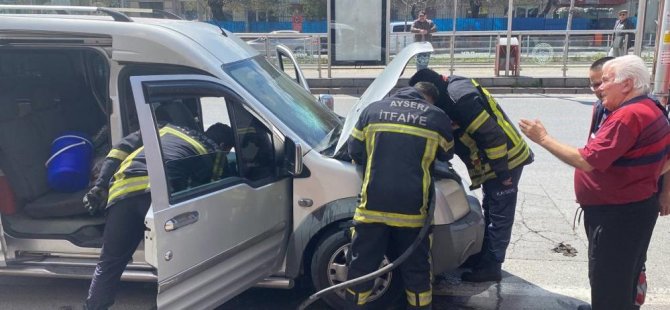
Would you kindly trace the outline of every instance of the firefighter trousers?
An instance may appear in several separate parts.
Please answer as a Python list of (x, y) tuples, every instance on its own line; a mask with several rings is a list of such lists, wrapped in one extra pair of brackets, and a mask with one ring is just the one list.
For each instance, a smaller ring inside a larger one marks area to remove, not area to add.
[[(354, 230), (350, 253), (350, 264), (347, 279), (354, 279), (380, 269), (385, 253), (391, 262), (398, 257), (412, 244), (419, 234), (420, 228), (400, 228), (377, 223), (357, 223)], [(407, 298), (408, 309), (431, 309), (432, 295), (431, 283), (432, 277), (430, 261), (430, 236), (426, 235), (413, 253), (399, 267)], [(366, 300), (370, 295), (374, 285), (374, 281), (368, 281), (349, 288), (346, 292), (346, 297), (349, 309), (366, 309)]]
[(523, 169), (523, 165), (511, 170), (510, 174), (512, 178), (512, 185), (508, 186), (501, 183), (505, 180), (492, 179), (485, 182), (482, 187), (483, 193), (483, 201), (482, 205), (486, 224), (483, 244), (479, 259), (474, 268), (489, 268), (503, 264), (505, 257), (507, 248), (510, 242), (516, 207), (518, 189), (518, 185)]
[(86, 301), (86, 310), (99, 310), (108, 309), (114, 302), (117, 289), (119, 285), (121, 276), (136, 249), (144, 237), (144, 220), (151, 203), (151, 198), (149, 192), (136, 196), (132, 196), (118, 201), (108, 207), (106, 215), (106, 221), (103, 236), (103, 245), (101, 255), (93, 276)]

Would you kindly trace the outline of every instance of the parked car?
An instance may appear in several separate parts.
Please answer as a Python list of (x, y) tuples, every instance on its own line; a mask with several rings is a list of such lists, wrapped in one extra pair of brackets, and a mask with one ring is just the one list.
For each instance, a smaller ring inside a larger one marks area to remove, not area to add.
[[(60, 192), (48, 186), (45, 163), (52, 153), (51, 142), (72, 130), (91, 137), (98, 159), (124, 136), (139, 129), (142, 133), (151, 187), (152, 206), (145, 219), (146, 235), (123, 274), (123, 279), (158, 282), (157, 309), (212, 309), (254, 285), (289, 289), (300, 275), (306, 275), (320, 289), (345, 280), (346, 270), (344, 256), (349, 242), (343, 232), (350, 226), (362, 182), (356, 168), (346, 157), (343, 146), (360, 111), (368, 104), (389, 94), (408, 61), (418, 53), (433, 50), (429, 43), (417, 43), (402, 50), (368, 89), (344, 121), (233, 33), (207, 23), (129, 17), (110, 8), (58, 7), (68, 15), (0, 14), (3, 23), (0, 41), (0, 167), (17, 199), (14, 206), (1, 206), (0, 210), (16, 210), (0, 214), (0, 275), (77, 278), (89, 278), (100, 255), (104, 216), (88, 216), (80, 201), (87, 188), (74, 192)], [(230, 125), (235, 134), (235, 146), (227, 156), (228, 164), (224, 178), (178, 190), (169, 186), (159, 140), (157, 126), (161, 121), (201, 130), (218, 121)], [(468, 256), (481, 250), (484, 224), (480, 204), (457, 174), (442, 163), (442, 178), (436, 181), (436, 212), (433, 230), (433, 268), (436, 273), (459, 266)], [(373, 306), (384, 307), (402, 297), (396, 273), (387, 275), (371, 298)], [(340, 293), (326, 297), (327, 304), (339, 309), (343, 301)], [(0, 6), (1, 13), (18, 6)], [(81, 16), (85, 12), (109, 14)]]
[(262, 54), (266, 54), (266, 51), (274, 52), (276, 46), (280, 44), (284, 45), (290, 48), (293, 53), (301, 56), (304, 55), (310, 55), (319, 53), (321, 46), (320, 40), (294, 30), (279, 30), (270, 32), (267, 37), (260, 37), (246, 42)]
[(411, 31), (411, 27), (413, 23), (411, 20), (406, 22), (402, 21), (390, 23), (390, 30), (391, 28), (389, 39), (389, 50), (392, 55), (397, 53), (409, 44), (414, 43), (414, 35)]

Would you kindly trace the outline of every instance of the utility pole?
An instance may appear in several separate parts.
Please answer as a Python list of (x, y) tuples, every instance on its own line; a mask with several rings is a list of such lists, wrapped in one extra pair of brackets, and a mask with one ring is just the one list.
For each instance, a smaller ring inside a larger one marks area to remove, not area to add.
[(657, 34), (656, 55), (655, 60), (656, 62), (654, 78), (654, 88), (653, 92), (661, 101), (666, 106), (668, 102), (668, 93), (670, 89), (670, 9), (670, 5), (665, 4), (665, 1), (659, 1), (659, 19), (660, 17), (659, 23), (661, 26)]
[(564, 44), (563, 57), (563, 77), (566, 77), (568, 68), (567, 66), (569, 49), (569, 38), (572, 25), (572, 23), (574, 12), (575, 0), (571, 0), (569, 10), (567, 24), (566, 28), (566, 32)]
[[(506, 45), (505, 72), (505, 76), (509, 76), (511, 53), (511, 40), (512, 26), (514, 11), (514, 0), (508, 0), (508, 5), (507, 28)], [(517, 61), (521, 61), (518, 58)]]
[(642, 43), (644, 40), (644, 28), (646, 19), (646, 15), (647, 1), (639, 1), (639, 4), (637, 12), (637, 20), (636, 31), (635, 35), (637, 39), (635, 40), (634, 47), (634, 54), (640, 56), (641, 56), (642, 47)]

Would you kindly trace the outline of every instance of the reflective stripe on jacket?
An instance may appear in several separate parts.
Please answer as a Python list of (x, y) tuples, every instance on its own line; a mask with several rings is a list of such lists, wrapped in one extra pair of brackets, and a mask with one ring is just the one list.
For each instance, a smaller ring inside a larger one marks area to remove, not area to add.
[(453, 147), (453, 139), (450, 127), (451, 121), (441, 110), (426, 102), (414, 88), (408, 87), (401, 90), (392, 97), (373, 103), (363, 111), (351, 135), (348, 145), (350, 155), (355, 162), (365, 166), (360, 203), (355, 212), (354, 221), (366, 223), (383, 223), (390, 226), (403, 227), (422, 227), (425, 219), (432, 185), (431, 172), (435, 158), (445, 161), (451, 159)]
[(487, 90), (479, 85), (475, 80), (457, 76), (449, 76), (448, 81), (448, 94), (452, 102), (444, 109), (461, 127), (453, 133), (457, 137), (455, 151), (467, 167), (472, 183), (472, 188), (476, 188), (489, 179), (499, 178), (504, 180), (510, 177), (509, 171), (521, 165), (527, 165), (533, 161), (533, 153), (507, 116)]
[[(163, 159), (166, 164), (166, 172), (170, 186), (177, 182), (182, 182), (186, 175), (200, 174), (209, 181), (219, 177), (216, 173), (222, 173), (221, 168), (212, 164), (203, 166), (202, 161), (192, 160), (188, 162), (189, 158), (193, 159), (208, 154), (217, 152), (217, 145), (205, 136), (204, 133), (169, 124), (164, 126), (159, 130)], [(104, 184), (108, 179), (109, 189), (108, 206), (123, 198), (150, 191), (150, 187), (145, 155), (141, 137), (139, 131), (127, 136), (109, 152), (101, 170), (101, 175), (96, 184)], [(171, 162), (177, 162), (182, 159), (180, 164), (167, 165)], [(110, 171), (115, 171), (110, 179)]]

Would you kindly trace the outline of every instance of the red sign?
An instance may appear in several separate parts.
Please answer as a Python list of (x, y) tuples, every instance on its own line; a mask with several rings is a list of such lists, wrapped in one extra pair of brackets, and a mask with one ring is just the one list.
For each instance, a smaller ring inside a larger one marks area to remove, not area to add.
[(302, 15), (298, 14), (296, 14), (292, 16), (292, 29), (296, 31), (302, 32), (302, 27), (303, 19)]

